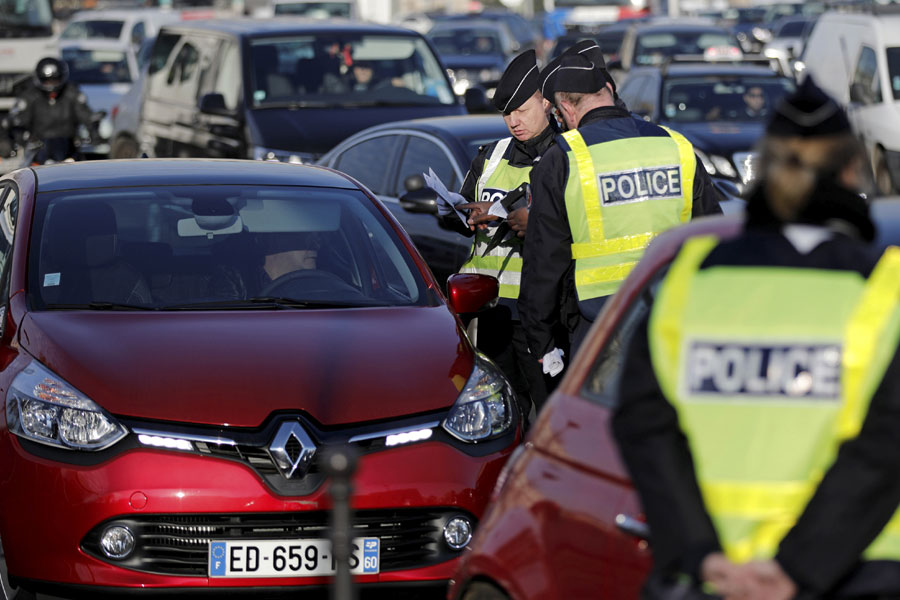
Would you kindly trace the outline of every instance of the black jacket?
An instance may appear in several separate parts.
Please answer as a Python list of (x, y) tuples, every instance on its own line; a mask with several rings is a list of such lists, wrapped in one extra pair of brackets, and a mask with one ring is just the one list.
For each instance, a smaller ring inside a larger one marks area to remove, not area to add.
[(76, 139), (79, 124), (85, 126), (90, 133), (92, 114), (85, 96), (74, 83), (68, 83), (61, 91), (52, 96), (35, 87), (28, 88), (17, 100), (9, 116), (11, 128), (29, 132), (32, 140), (44, 140), (55, 138)]
[[(832, 592), (838, 597), (854, 597), (871, 593), (900, 593), (900, 563), (887, 561), (859, 564), (860, 556), (900, 504), (900, 358), (896, 353), (873, 399), (859, 437), (842, 444), (837, 458), (799, 519), (780, 544), (776, 559), (801, 588), (800, 597), (816, 598)], [(720, 548), (717, 534), (706, 511), (697, 483), (687, 440), (678, 425), (676, 412), (661, 391), (650, 360), (646, 317), (636, 330), (624, 358), (618, 406), (611, 427), (642, 502), (651, 530), (655, 569), (661, 577), (683, 572), (697, 577), (702, 558)], [(721, 265), (851, 270), (868, 277), (879, 255), (865, 240), (873, 237), (874, 229), (861, 198), (834, 186), (818, 191), (815, 202), (799, 221), (821, 227), (819, 232), (828, 237), (807, 253), (799, 251), (767, 208), (759, 191), (749, 200), (746, 230), (735, 239), (723, 241), (708, 255), (700, 268)]]
[[(528, 235), (523, 253), (523, 269), (518, 306), (528, 337), (529, 348), (534, 355), (541, 357), (554, 348), (553, 331), (560, 322), (572, 332), (579, 317), (579, 308), (575, 294), (574, 273), (574, 261), (571, 256), (572, 237), (565, 205), (565, 188), (569, 173), (567, 157), (558, 145), (549, 149), (532, 172), (532, 207), (529, 217)], [(579, 130), (608, 127), (614, 127), (631, 136), (643, 128), (658, 128), (632, 116), (628, 111), (618, 107), (605, 107), (592, 110), (586, 114), (579, 125)], [(718, 196), (699, 158), (696, 163), (693, 188), (693, 217), (721, 213)], [(586, 311), (590, 320), (595, 317), (604, 299), (600, 298), (590, 302), (593, 306)]]

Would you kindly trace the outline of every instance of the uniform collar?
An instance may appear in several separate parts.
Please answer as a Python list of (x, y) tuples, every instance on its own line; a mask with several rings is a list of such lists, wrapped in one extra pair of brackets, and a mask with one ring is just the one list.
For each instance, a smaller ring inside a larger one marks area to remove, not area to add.
[(516, 165), (530, 165), (542, 156), (547, 149), (554, 143), (556, 132), (549, 124), (544, 130), (536, 136), (524, 142), (520, 141), (513, 137), (512, 152), (509, 159), (510, 163)]
[(627, 110), (618, 106), (603, 106), (591, 110), (583, 116), (578, 126), (582, 127), (594, 121), (618, 118), (628, 118), (632, 116)]

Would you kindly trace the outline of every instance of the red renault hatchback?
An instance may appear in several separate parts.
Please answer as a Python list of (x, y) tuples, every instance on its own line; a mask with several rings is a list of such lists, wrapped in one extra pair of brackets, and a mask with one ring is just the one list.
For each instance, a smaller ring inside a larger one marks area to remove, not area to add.
[(355, 549), (351, 564), (362, 589), (383, 593), (423, 587), (441, 595), (483, 512), (500, 469), (522, 435), (511, 387), (495, 366), (473, 350), (455, 310), (476, 310), (497, 292), (481, 278), (468, 276), (449, 284), (449, 302), (402, 229), (378, 201), (348, 177), (326, 169), (250, 161), (146, 160), (75, 163), (19, 170), (0, 179), (0, 404), (0, 533), (10, 584), (26, 597), (34, 592), (90, 597), (182, 592), (248, 592), (256, 597), (327, 585), (334, 571), (328, 536), (329, 485), (319, 463), (323, 448), (350, 444), (360, 455), (352, 499)]

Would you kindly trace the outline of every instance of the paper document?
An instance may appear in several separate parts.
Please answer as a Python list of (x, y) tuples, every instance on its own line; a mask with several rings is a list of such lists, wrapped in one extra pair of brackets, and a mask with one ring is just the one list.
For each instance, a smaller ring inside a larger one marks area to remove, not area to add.
[(459, 194), (454, 192), (450, 192), (430, 167), (428, 173), (423, 173), (426, 186), (430, 188), (436, 192), (439, 214), (449, 214), (451, 209), (460, 219), (465, 226), (468, 227), (467, 215), (457, 208), (457, 205), (466, 203), (465, 198)]

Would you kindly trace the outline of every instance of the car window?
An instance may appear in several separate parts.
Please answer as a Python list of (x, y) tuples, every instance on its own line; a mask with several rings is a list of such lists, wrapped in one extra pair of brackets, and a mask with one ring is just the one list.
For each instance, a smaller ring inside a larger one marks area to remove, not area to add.
[(123, 51), (117, 50), (94, 50), (71, 47), (62, 49), (62, 56), (69, 68), (71, 80), (79, 85), (122, 83), (131, 83), (133, 79), (129, 67), (127, 54)]
[(139, 48), (146, 38), (146, 24), (142, 21), (138, 21), (133, 27), (131, 33), (131, 42), (135, 48)]
[(0, 187), (0, 276), (2, 276), (2, 284), (0, 284), (0, 298), (6, 299), (8, 290), (8, 268), (9, 258), (12, 252), (18, 213), (18, 193), (16, 188), (12, 186)]
[(232, 110), (237, 108), (240, 98), (241, 87), (240, 54), (238, 46), (232, 42), (224, 42), (219, 50), (215, 63), (215, 77), (212, 91), (221, 93), (225, 100), (225, 107)]
[(634, 65), (658, 65), (663, 63), (667, 57), (678, 55), (702, 55), (710, 49), (724, 47), (735, 48), (740, 46), (734, 36), (725, 31), (719, 32), (700, 31), (696, 32), (649, 32), (638, 36), (635, 48), (633, 61)]
[(85, 20), (70, 22), (63, 30), (60, 35), (60, 39), (86, 39), (90, 38), (117, 39), (120, 37), (124, 24), (122, 20)]
[(305, 0), (298, 2), (277, 2), (274, 6), (274, 15), (290, 15), (321, 19), (336, 18), (352, 18), (351, 14), (352, 4), (348, 2), (310, 2)]
[(794, 89), (794, 82), (789, 78), (751, 75), (717, 75), (705, 77), (671, 77), (664, 81), (661, 100), (662, 118), (674, 123), (711, 122), (720, 121), (765, 121), (773, 108), (780, 100)]
[(393, 155), (397, 145), (402, 141), (402, 136), (394, 135), (384, 135), (363, 141), (349, 148), (339, 155), (335, 162), (334, 167), (356, 179), (376, 194), (385, 195), (387, 187), (386, 183), (390, 164), (389, 160)]
[(179, 42), (181, 35), (170, 33), (161, 33), (156, 39), (150, 52), (148, 70), (148, 74), (152, 75), (164, 69), (173, 50)]
[(200, 64), (200, 51), (194, 43), (187, 41), (181, 46), (168, 70), (165, 81), (165, 86), (158, 95), (172, 101), (177, 101), (181, 103), (193, 103), (197, 97), (199, 86)]
[(448, 189), (456, 189), (459, 183), (450, 158), (445, 151), (442, 146), (428, 139), (414, 135), (408, 137), (408, 142), (401, 161), (392, 196), (398, 197), (406, 193), (404, 182), (410, 175), (426, 173), (431, 168)]
[(891, 84), (891, 88), (894, 100), (900, 100), (900, 47), (886, 48), (888, 74)]
[(851, 86), (854, 86), (858, 94), (858, 100), (864, 104), (880, 103), (882, 99), (880, 80), (878, 73), (877, 59), (874, 49), (863, 45), (858, 59)]
[(329, 34), (267, 38), (252, 41), (250, 49), (251, 88), (249, 96), (254, 107), (293, 106), (373, 106), (452, 105), (456, 100), (441, 65), (425, 40), (418, 37), (379, 34), (357, 35)]
[(193, 304), (205, 309), (227, 305), (248, 306), (254, 298), (282, 298), (315, 306), (382, 306), (426, 303), (424, 282), (408, 252), (380, 210), (359, 191), (279, 186), (214, 185), (82, 190), (41, 194), (37, 203), (29, 263), (29, 294), (38, 310), (82, 308), (91, 303), (125, 304), (139, 307), (164, 309)]
[(624, 361), (624, 357), (635, 329), (648, 314), (653, 300), (668, 267), (667, 265), (655, 274), (627, 309), (595, 359), (580, 395), (590, 401), (612, 407), (616, 405), (618, 398), (618, 390)]
[(640, 104), (641, 95), (645, 87), (649, 83), (650, 78), (644, 75), (637, 75), (631, 74), (625, 81), (622, 86), (618, 89), (618, 93), (621, 98), (626, 104), (630, 110), (637, 111), (636, 107)]

